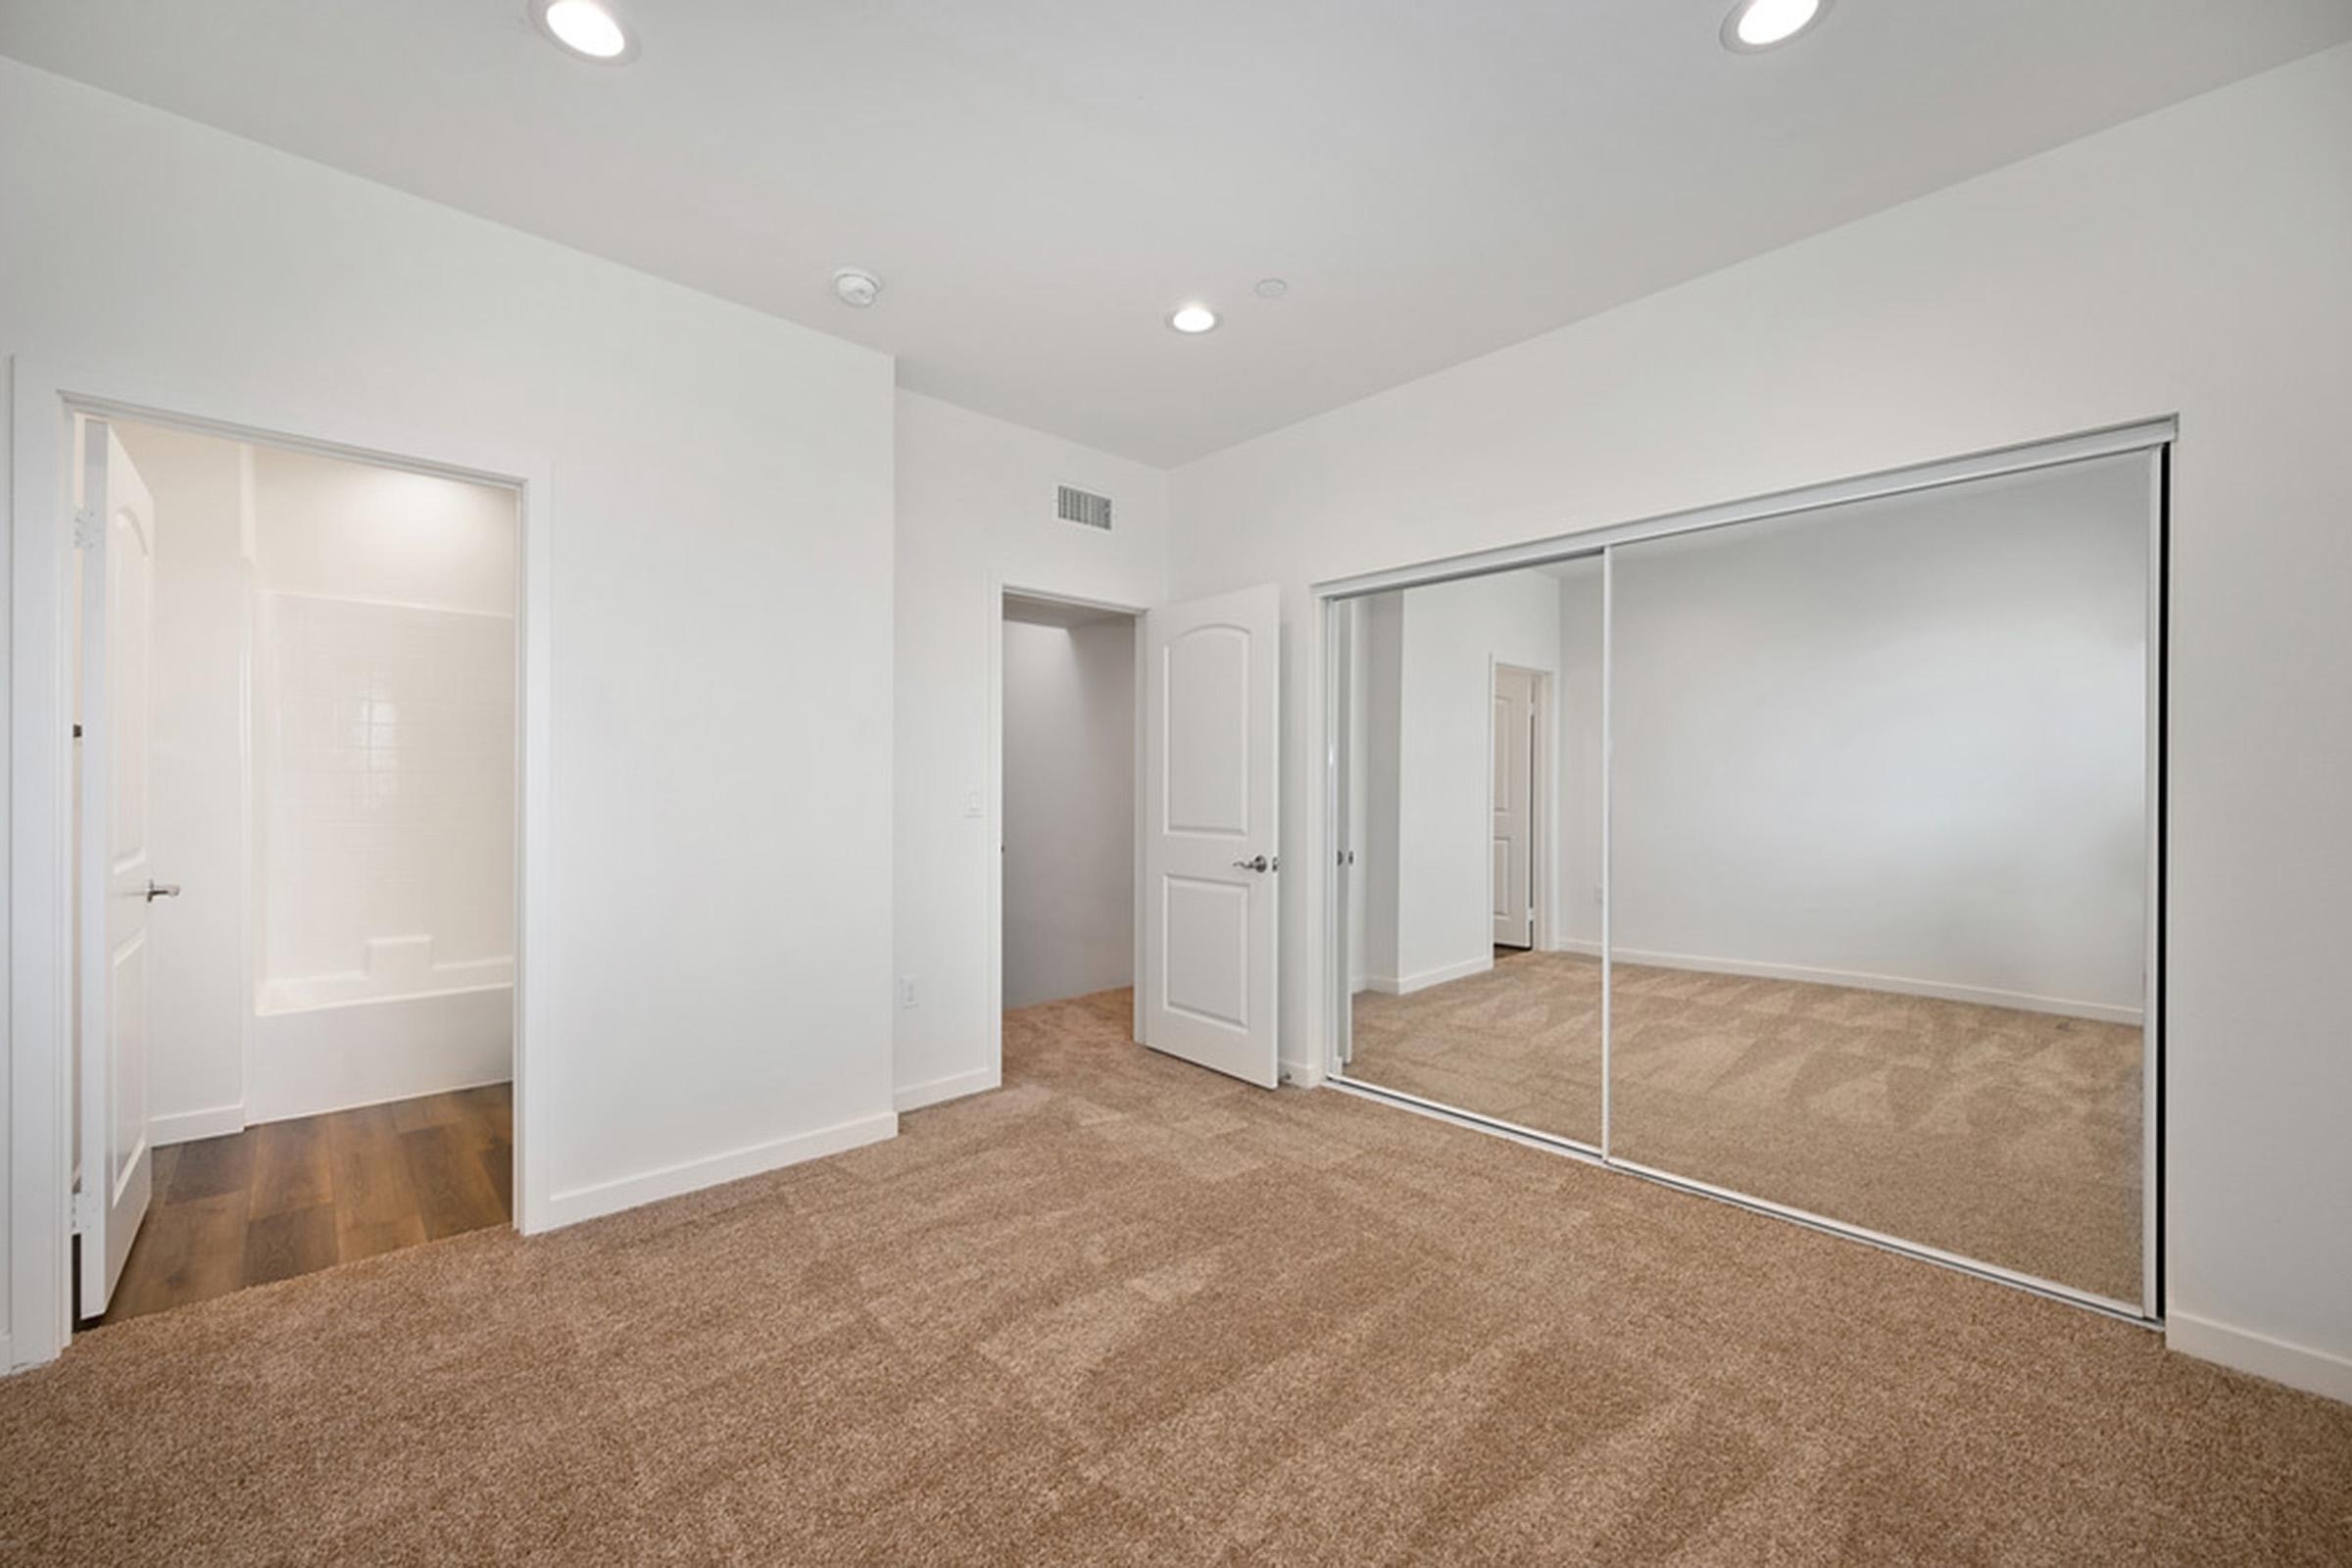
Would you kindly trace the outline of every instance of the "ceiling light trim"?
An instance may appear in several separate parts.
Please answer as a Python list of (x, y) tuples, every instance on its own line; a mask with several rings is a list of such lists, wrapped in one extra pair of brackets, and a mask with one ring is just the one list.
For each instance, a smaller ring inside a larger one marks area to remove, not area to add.
[(1221, 318), (1213, 309), (1200, 302), (1188, 302), (1175, 309), (1165, 319), (1170, 329), (1182, 335), (1199, 336), (1215, 330), (1221, 323)]
[(1720, 30), (1721, 41), (1726, 49), (1736, 54), (1754, 55), (1777, 50), (1804, 37), (1818, 27), (1834, 7), (1835, 0), (1818, 0), (1810, 14), (1792, 29), (1776, 37), (1760, 42), (1751, 42), (1741, 36), (1740, 24), (1761, 5), (1771, 0), (1739, 0), (1727, 16)]
[[(526, 0), (525, 13), (535, 29), (570, 59), (597, 66), (621, 66), (633, 62), (639, 54), (639, 36), (617, 11), (604, 0)], [(621, 47), (614, 53), (601, 54), (582, 49), (563, 36), (551, 23), (549, 14), (561, 3), (582, 4), (602, 15), (619, 36)]]

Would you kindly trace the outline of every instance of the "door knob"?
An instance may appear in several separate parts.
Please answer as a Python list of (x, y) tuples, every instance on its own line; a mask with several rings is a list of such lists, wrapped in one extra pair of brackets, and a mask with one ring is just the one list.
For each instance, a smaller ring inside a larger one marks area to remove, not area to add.
[(1271, 863), (1265, 855), (1261, 854), (1248, 859), (1238, 859), (1233, 862), (1234, 867), (1262, 873), (1270, 868)]
[(166, 897), (174, 898), (180, 896), (181, 888), (177, 883), (160, 884), (151, 879), (147, 882), (144, 896), (146, 901), (151, 903), (157, 899)]

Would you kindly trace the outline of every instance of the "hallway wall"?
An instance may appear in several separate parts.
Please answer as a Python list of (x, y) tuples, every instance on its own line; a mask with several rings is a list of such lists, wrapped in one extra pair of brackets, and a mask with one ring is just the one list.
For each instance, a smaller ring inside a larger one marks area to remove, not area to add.
[(1133, 982), (1136, 816), (1135, 620), (1122, 617), (1064, 628), (1007, 620), (1004, 626), (1003, 789), (1004, 1006), (1011, 1008), (1126, 986)]

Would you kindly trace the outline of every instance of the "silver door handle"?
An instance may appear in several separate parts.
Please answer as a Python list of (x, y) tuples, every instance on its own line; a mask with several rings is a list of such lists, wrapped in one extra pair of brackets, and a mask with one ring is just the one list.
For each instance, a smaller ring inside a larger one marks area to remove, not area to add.
[(151, 879), (147, 882), (144, 896), (146, 901), (150, 903), (159, 898), (175, 898), (181, 895), (181, 887), (177, 883), (160, 884)]
[(1237, 868), (1262, 873), (1270, 869), (1273, 864), (1265, 855), (1261, 854), (1248, 859), (1237, 859), (1232, 864)]

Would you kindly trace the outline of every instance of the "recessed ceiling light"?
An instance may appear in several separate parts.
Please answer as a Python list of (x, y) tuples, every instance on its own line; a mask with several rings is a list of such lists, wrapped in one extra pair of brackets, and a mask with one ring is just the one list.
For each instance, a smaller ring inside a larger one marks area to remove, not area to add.
[(1814, 25), (1829, 9), (1830, 0), (1741, 0), (1726, 19), (1721, 34), (1725, 46), (1735, 52), (1747, 53), (1768, 49), (1789, 41)]
[(1189, 303), (1176, 310), (1168, 318), (1168, 324), (1179, 333), (1200, 334), (1212, 330), (1218, 323), (1218, 316), (1204, 304)]
[(847, 268), (835, 271), (832, 280), (833, 291), (843, 303), (857, 309), (864, 309), (874, 304), (882, 288), (880, 278), (862, 269)]
[(633, 58), (636, 52), (635, 38), (601, 0), (529, 0), (528, 13), (543, 32), (573, 54), (598, 63), (618, 64)]

